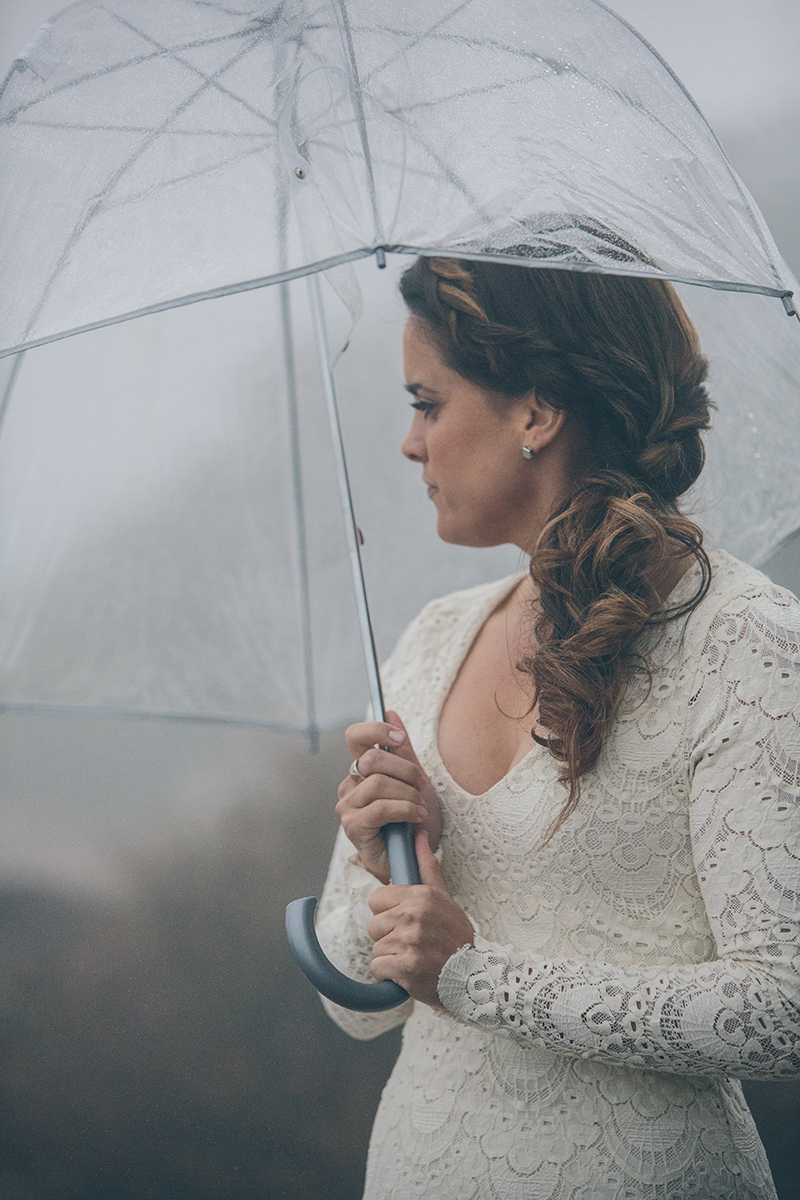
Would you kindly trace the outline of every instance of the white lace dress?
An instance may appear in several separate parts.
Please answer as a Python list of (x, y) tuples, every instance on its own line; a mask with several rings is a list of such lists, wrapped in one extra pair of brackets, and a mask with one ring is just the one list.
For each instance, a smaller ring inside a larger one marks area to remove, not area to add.
[[(552, 757), (538, 746), (482, 797), (470, 795), (449, 776), (436, 749), (437, 716), (473, 638), (515, 579), (452, 594), (427, 606), (401, 639), (384, 672), (387, 702), (400, 713), (443, 804), (442, 867), (448, 886), (479, 932), (475, 947), (458, 951), (444, 966), (438, 986), (447, 1013), (411, 1001), (386, 1014), (354, 1014), (326, 1003), (334, 1019), (355, 1037), (370, 1038), (405, 1020), (402, 1051), (382, 1097), (370, 1148), (365, 1196), (371, 1200), (579, 1200), (753, 1200), (776, 1196), (766, 1159), (737, 1079), (781, 1079), (800, 1072), (798, 937), (800, 914), (800, 603), (757, 571), (714, 551), (712, 591), (689, 618), (646, 637), (653, 687), (635, 676), (597, 767), (584, 778), (580, 805), (546, 847), (541, 838), (566, 799)], [(367, 898), (377, 881), (348, 860), (353, 848), (340, 833), (321, 907), (318, 931), (329, 956), (352, 975), (371, 982)], [(669, 599), (673, 604), (694, 590), (698, 577), (693, 567)]]

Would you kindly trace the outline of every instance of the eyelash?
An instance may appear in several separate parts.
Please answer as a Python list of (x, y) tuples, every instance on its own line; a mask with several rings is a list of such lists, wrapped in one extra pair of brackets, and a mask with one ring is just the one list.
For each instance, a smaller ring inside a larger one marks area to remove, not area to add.
[(419, 399), (418, 400), (411, 402), (411, 407), (426, 416), (435, 409), (434, 403)]

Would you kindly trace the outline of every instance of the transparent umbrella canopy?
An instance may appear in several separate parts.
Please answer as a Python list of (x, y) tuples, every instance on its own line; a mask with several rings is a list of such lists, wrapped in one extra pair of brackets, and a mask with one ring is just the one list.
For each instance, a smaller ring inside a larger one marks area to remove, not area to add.
[[(349, 519), (331, 518), (332, 467), (306, 378), (306, 327), (314, 329), (328, 401), (335, 386), (317, 277), (324, 271), (353, 323), (373, 301), (378, 271), (360, 285), (357, 260), (431, 253), (664, 278), (679, 282), (712, 363), (712, 387), (719, 409), (703, 488), (691, 500), (701, 519), (735, 552), (757, 562), (800, 523), (800, 484), (792, 455), (799, 433), (800, 337), (791, 296), (795, 285), (758, 211), (690, 97), (652, 48), (598, 0), (295, 0), (80, 0), (45, 25), (17, 59), (0, 93), (0, 355), (12, 356), (72, 334), (209, 300), (266, 288), (261, 388), (243, 397), (221, 380), (205, 399), (204, 417), (179, 404), (157, 413), (138, 395), (133, 433), (121, 389), (109, 390), (109, 452), (75, 476), (41, 466), (34, 449), (39, 423), (12, 398), (0, 447), (0, 519), (4, 525), (1, 601), (0, 702), (233, 717), (310, 731), (352, 716), (353, 645), (331, 573), (336, 545), (356, 538)], [(374, 547), (373, 567), (387, 612), (403, 610), (413, 589), (398, 585), (398, 560), (436, 592), (454, 586), (435, 551), (424, 554), (396, 539), (394, 529)], [(379, 461), (362, 416), (381, 406), (397, 366), (378, 334), (361, 359), (369, 368), (342, 396), (343, 417), (364, 459)], [(134, 490), (148, 515), (121, 538), (103, 532), (99, 516)], [(79, 396), (58, 418), (70, 433), (93, 418)], [(391, 472), (380, 465), (372, 498), (392, 494)], [(358, 325), (337, 373), (346, 375), (356, 350)], [(226, 447), (225, 470), (212, 469), (211, 445)], [(293, 281), (311, 276), (309, 308)], [(41, 496), (53, 499), (44, 520)]]
[[(798, 428), (799, 332), (783, 313), (794, 284), (757, 209), (690, 98), (660, 58), (631, 28), (595, 0), (432, 0), (383, 5), (356, 0), (198, 3), (193, 0), (89, 0), (72, 5), (43, 27), (16, 60), (0, 94), (0, 354), (10, 355), (69, 334), (149, 313), (153, 372), (168, 375), (170, 330), (180, 343), (179, 317), (156, 323), (155, 312), (326, 271), (354, 320), (367, 287), (367, 324), (378, 306), (378, 272), (355, 272), (358, 258), (427, 253), (499, 257), (528, 264), (654, 275), (708, 286), (683, 288), (711, 362), (718, 413), (703, 489), (692, 500), (701, 520), (735, 552), (757, 562), (800, 523), (800, 486), (791, 451)], [(331, 562), (344, 537), (329, 504), (332, 481), (318, 405), (319, 379), (307, 365), (312, 323), (303, 289), (280, 287), (264, 294), (258, 395), (242, 386), (235, 353), (256, 354), (223, 305), (201, 326), (219, 365), (169, 379), (174, 402), (158, 409), (144, 369), (126, 370), (97, 404), (73, 384), (69, 401), (37, 394), (11, 402), (0, 447), (3, 548), (0, 701), (223, 716), (312, 731), (354, 716), (363, 693), (344, 684), (358, 658), (346, 596), (337, 610)], [(362, 525), (395, 487), (374, 413), (380, 393), (397, 395), (396, 327), (374, 321), (340, 361), (344, 415), (365, 483)], [(397, 564), (415, 551), (393, 530), (392, 537), (370, 537), (369, 556), (382, 627), (394, 636), (425, 595), (398, 582)], [(434, 593), (465, 581), (431, 541), (415, 573)], [(151, 516), (123, 536), (102, 532), (134, 490)], [(46, 454), (47, 430), (74, 452)], [(205, 497), (181, 504), (207, 478)]]

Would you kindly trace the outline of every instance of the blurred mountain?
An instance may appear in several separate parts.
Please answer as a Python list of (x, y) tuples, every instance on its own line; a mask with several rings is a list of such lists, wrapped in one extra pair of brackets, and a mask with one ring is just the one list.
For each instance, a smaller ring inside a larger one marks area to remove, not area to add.
[[(398, 1049), (396, 1035), (371, 1043), (353, 1043), (328, 1020), (313, 990), (291, 960), (282, 926), (285, 903), (321, 887), (335, 829), (333, 799), (348, 758), (340, 735), (325, 739), (319, 755), (309, 755), (298, 741), (275, 744), (264, 734), (262, 766), (269, 782), (254, 779), (204, 830), (193, 821), (162, 834), (160, 844), (133, 836), (107, 849), (107, 876), (116, 866), (118, 890), (98, 891), (96, 878), (66, 883), (3, 880), (0, 891), (0, 1196), (7, 1200), (352, 1200), (360, 1194), (367, 1138), (382, 1086)], [(98, 722), (71, 726), (67, 782), (73, 786), (94, 751)], [(57, 758), (57, 750), (39, 728), (38, 759)], [(144, 788), (148, 771), (139, 758), (130, 778)], [(33, 722), (28, 731), (30, 756), (35, 758)], [(170, 760), (162, 742), (161, 767)], [(150, 786), (159, 773), (154, 761)]]

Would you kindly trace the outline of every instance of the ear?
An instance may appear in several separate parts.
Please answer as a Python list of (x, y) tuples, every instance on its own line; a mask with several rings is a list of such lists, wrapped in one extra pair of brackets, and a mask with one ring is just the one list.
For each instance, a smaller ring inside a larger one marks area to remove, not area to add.
[(521, 418), (523, 443), (531, 447), (534, 452), (539, 453), (555, 441), (566, 422), (566, 413), (553, 407), (539, 398), (534, 390), (521, 402)]

